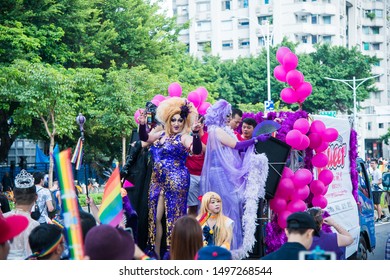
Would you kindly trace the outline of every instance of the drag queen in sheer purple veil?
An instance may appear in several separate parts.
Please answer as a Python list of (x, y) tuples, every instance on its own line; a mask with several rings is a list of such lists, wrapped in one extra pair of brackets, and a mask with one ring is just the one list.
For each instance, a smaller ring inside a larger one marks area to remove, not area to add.
[(264, 154), (256, 154), (253, 145), (259, 141), (265, 141), (269, 137), (265, 135), (261, 135), (248, 140), (239, 142), (236, 137), (232, 129), (227, 125), (231, 117), (231, 105), (226, 101), (221, 99), (208, 109), (205, 118), (205, 122), (209, 136), (206, 149), (205, 160), (201, 177), (201, 189), (203, 194), (210, 191), (219, 193), (224, 203), (224, 214), (234, 221), (232, 246), (231, 246), (233, 257), (236, 259), (247, 257), (255, 242), (255, 235), (258, 201), (260, 197), (264, 198), (265, 190), (265, 184), (268, 173), (268, 160)]

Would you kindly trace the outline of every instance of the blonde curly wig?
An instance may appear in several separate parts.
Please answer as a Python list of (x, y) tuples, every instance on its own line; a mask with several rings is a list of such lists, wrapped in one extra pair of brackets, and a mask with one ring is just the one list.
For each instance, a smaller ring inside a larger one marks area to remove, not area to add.
[(183, 130), (180, 134), (190, 133), (191, 129), (191, 126), (195, 120), (198, 114), (196, 109), (193, 104), (184, 98), (177, 97), (173, 97), (163, 101), (159, 104), (156, 112), (156, 116), (157, 120), (163, 124), (166, 134), (168, 135), (172, 134), (170, 122), (171, 118), (176, 114), (181, 114), (181, 107), (185, 105), (188, 107), (189, 111), (188, 115), (185, 119)]

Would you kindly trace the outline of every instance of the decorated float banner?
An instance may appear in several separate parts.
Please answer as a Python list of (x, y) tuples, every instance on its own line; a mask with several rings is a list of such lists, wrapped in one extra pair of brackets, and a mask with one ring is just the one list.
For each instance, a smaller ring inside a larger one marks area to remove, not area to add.
[[(328, 164), (325, 168), (331, 170), (334, 176), (332, 183), (329, 185), (328, 190), (325, 196), (328, 202), (326, 209), (325, 209), (334, 219), (338, 223), (351, 233), (354, 238), (354, 242), (346, 248), (346, 258), (356, 252), (359, 241), (360, 229), (357, 204), (352, 193), (353, 188), (350, 173), (350, 162), (349, 158), (350, 142), (350, 137), (351, 127), (348, 119), (343, 119), (325, 116), (315, 115), (311, 116), (316, 120), (321, 120), (327, 128), (334, 128), (338, 131), (339, 135), (335, 142), (329, 143), (329, 147), (325, 152), (329, 160)], [(319, 172), (323, 169), (317, 168), (313, 168), (314, 175), (317, 179)]]

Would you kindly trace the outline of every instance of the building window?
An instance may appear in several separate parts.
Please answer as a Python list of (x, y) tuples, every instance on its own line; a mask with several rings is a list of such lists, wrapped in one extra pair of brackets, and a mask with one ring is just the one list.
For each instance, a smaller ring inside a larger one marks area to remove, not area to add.
[(313, 24), (317, 24), (318, 22), (317, 21), (317, 17), (319, 16), (315, 15), (312, 15), (311, 18), (311, 23)]
[(231, 20), (227, 20), (229, 21), (222, 21), (221, 24), (221, 30), (224, 31), (232, 30), (233, 29), (233, 25)]
[(372, 11), (375, 13), (375, 17), (378, 18), (383, 18), (383, 10), (376, 9)]
[(302, 43), (307, 43), (307, 36), (302, 36)]
[(317, 39), (317, 35), (312, 35), (312, 44), (316, 44), (318, 40)]
[(379, 123), (378, 126), (379, 129), (383, 129), (384, 127), (384, 123)]
[(299, 17), (299, 22), (302, 23), (307, 23), (307, 16), (305, 15), (303, 15)]
[(371, 122), (367, 122), (367, 130), (371, 131), (371, 126), (372, 126)]
[(323, 39), (323, 43), (331, 43), (331, 36), (327, 35), (328, 36), (323, 36), (322, 39)]
[(375, 50), (380, 50), (380, 44), (378, 43), (373, 43), (372, 45), (372, 49)]
[(244, 48), (249, 48), (250, 43), (249, 40), (250, 39), (241, 39), (243, 40), (239, 40), (239, 48), (243, 49)]
[(222, 2), (222, 11), (229, 10), (231, 10), (231, 1), (229, 0), (225, 0), (223, 1)]
[(379, 27), (372, 27), (372, 34), (376, 35), (380, 33), (380, 31)]
[(261, 46), (265, 46), (265, 38), (263, 37), (259, 37), (258, 40), (258, 45)]
[(363, 29), (363, 34), (368, 35), (369, 33), (370, 28), (367, 26), (365, 26), (361, 29)]
[(269, 0), (264, 0), (264, 4), (269, 4)]
[(366, 52), (367, 51), (370, 49), (369, 43), (365, 42), (363, 42), (363, 48)]
[(331, 24), (331, 16), (323, 16), (323, 20), (324, 24)]
[(248, 4), (249, 0), (240, 0), (238, 1), (239, 7), (240, 8), (248, 8)]
[(211, 29), (211, 21), (198, 21), (197, 24), (197, 31), (210, 31)]
[(376, 77), (375, 76), (375, 81), (379, 83), (380, 81), (380, 76)]
[(238, 28), (248, 28), (249, 26), (249, 20), (239, 20), (238, 24)]
[(222, 49), (224, 50), (233, 49), (233, 41), (231, 40), (227, 41), (222, 41)]
[(210, 2), (201, 2), (197, 3), (197, 12), (203, 12), (210, 11)]

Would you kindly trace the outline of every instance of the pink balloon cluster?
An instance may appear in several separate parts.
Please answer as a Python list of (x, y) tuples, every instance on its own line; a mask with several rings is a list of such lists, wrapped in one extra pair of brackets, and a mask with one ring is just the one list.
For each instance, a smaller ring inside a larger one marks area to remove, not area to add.
[(207, 103), (206, 100), (208, 96), (208, 92), (206, 88), (202, 87), (198, 87), (196, 90), (189, 93), (187, 98), (190, 102), (194, 103), (193, 104), (197, 109), (199, 114), (204, 115), (206, 114), (207, 110), (211, 105), (208, 101)]
[(290, 104), (297, 103), (303, 103), (306, 99), (312, 92), (312, 85), (308, 82), (304, 81), (304, 75), (299, 71), (295, 69), (298, 65), (298, 59), (297, 55), (292, 52), (288, 47), (280, 47), (276, 53), (276, 58), (280, 64), (274, 68), (274, 75), (276, 79), (282, 82), (286, 82), (292, 87), (284, 88), (281, 92), (281, 98), (284, 102)]
[(283, 171), (282, 176), (277, 188), (274, 198), (270, 200), (270, 207), (278, 216), (278, 224), (281, 228), (285, 228), (287, 224), (287, 217), (292, 213), (306, 210), (307, 207), (304, 201), (310, 194), (310, 190), (308, 185), (312, 180), (312, 173), (307, 169), (299, 169), (294, 173), (289, 167), (285, 167)]

